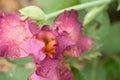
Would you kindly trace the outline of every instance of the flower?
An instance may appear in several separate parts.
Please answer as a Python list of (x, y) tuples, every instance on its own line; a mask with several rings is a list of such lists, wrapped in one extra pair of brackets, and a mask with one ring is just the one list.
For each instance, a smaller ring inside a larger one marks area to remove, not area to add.
[(82, 33), (82, 25), (77, 19), (78, 16), (77, 11), (73, 10), (69, 10), (71, 11), (65, 11), (59, 15), (58, 16), (55, 20), (53, 24), (53, 29), (58, 29), (58, 32), (61, 33), (65, 32), (69, 34), (67, 36), (76, 43), (74, 44), (76, 45), (73, 45), (69, 46), (67, 50), (66, 49), (65, 54), (72, 56), (78, 57), (79, 55), (86, 51), (90, 49), (91, 45), (91, 41), (90, 37), (86, 36), (84, 36), (80, 33)]
[(0, 56), (7, 56), (12, 58), (19, 57), (24, 57), (29, 55), (29, 53), (26, 53), (21, 47), (22, 43), (30, 39), (31, 37), (32, 39), (33, 34), (31, 32), (29, 28), (32, 27), (30, 26), (34, 24), (30, 23), (30, 20), (26, 19), (27, 20), (21, 20), (19, 14), (15, 12), (7, 13), (7, 14), (1, 11), (0, 14)]
[(23, 20), (20, 19), (19, 14), (15, 13), (10, 13), (6, 14), (2, 12), (0, 12), (0, 56), (6, 56), (14, 58), (19, 57), (25, 57), (31, 55), (33, 58), (35, 65), (35, 71), (29, 76), (28, 80), (71, 80), (73, 79), (73, 75), (68, 64), (64, 61), (64, 55), (68, 55), (72, 56), (77, 57), (81, 54), (89, 49), (90, 49), (91, 44), (91, 40), (89, 36), (84, 36), (81, 34), (82, 30), (82, 25), (77, 19), (78, 15), (76, 11), (75, 10), (71, 10), (69, 11), (65, 11), (59, 15), (58, 16), (53, 23), (53, 29), (50, 29), (48, 25), (45, 25), (41, 28), (39, 28), (37, 24), (33, 22), (30, 18)]
[(36, 66), (36, 70), (30, 75), (28, 79), (31, 80), (72, 80), (73, 78), (72, 72), (71, 71), (68, 65), (67, 67), (66, 64), (63, 57), (64, 57), (64, 53), (65, 54), (72, 56), (78, 57), (80, 54), (89, 49), (91, 45), (91, 41), (89, 37), (88, 36), (84, 36), (81, 34), (82, 28), (82, 24), (78, 22), (77, 17), (77, 12), (74, 10), (69, 10), (71, 11), (66, 11), (60, 14), (55, 20), (53, 24), (53, 29), (51, 30), (48, 25), (43, 26), (40, 30), (39, 33), (35, 34), (36, 39), (41, 41), (46, 44), (45, 45), (41, 50), (44, 55), (45, 53), (45, 56), (43, 60), (34, 60)]
[[(69, 46), (75, 44), (66, 36), (63, 35), (65, 34), (61, 34), (57, 33), (57, 30), (51, 30), (50, 31), (49, 26), (46, 25), (42, 27), (39, 33), (35, 35), (36, 39), (42, 41), (44, 44), (45, 42), (45, 45), (41, 50), (42, 53), (46, 55), (45, 56), (43, 60), (39, 60), (35, 58), (38, 56), (34, 57), (34, 62), (36, 66), (36, 68), (35, 72), (34, 72), (30, 75), (29, 80), (61, 80), (65, 78), (66, 78), (67, 79), (66, 80), (68, 79), (67, 78), (71, 78), (72, 80), (72, 75), (71, 71), (67, 68), (60, 65), (61, 64), (61, 60), (63, 60), (63, 53), (65, 49)], [(67, 74), (63, 76), (66, 76), (61, 79), (61, 75), (62, 77), (63, 75), (62, 76), (63, 72)], [(63, 42), (64, 40), (64, 44)], [(69, 75), (70, 73), (70, 77)]]

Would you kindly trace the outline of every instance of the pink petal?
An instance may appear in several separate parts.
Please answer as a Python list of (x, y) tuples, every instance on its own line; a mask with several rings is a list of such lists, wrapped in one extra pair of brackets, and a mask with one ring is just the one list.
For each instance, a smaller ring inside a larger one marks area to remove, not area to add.
[(42, 77), (38, 75), (34, 72), (28, 77), (28, 80), (49, 80), (49, 79)]
[(72, 41), (73, 39), (73, 41), (75, 44), (68, 47), (67, 48), (65, 52), (65, 54), (70, 55), (68, 56), (73, 56), (77, 57), (84, 52), (90, 49), (91, 45), (91, 41), (90, 37), (89, 39), (83, 36), (82, 35), (82, 25), (77, 19), (78, 16), (77, 11), (73, 10), (69, 10), (71, 11), (65, 11), (59, 15), (58, 16), (55, 20), (53, 24), (53, 29), (59, 30), (57, 31), (60, 33), (66, 32), (69, 34), (65, 36), (69, 37)]
[(24, 57), (24, 54), (26, 57), (26, 53), (22, 50), (19, 48), (21, 47), (19, 47), (22, 42), (30, 38), (31, 36), (32, 38), (32, 35), (30, 31), (29, 32), (29, 28), (28, 23), (25, 22), (21, 20), (20, 19), (19, 15), (16, 13), (10, 13), (8, 14), (2, 13), (2, 16), (0, 18), (0, 45), (1, 43), (0, 48), (0, 56), (4, 56), (15, 57)]
[(25, 21), (27, 24), (28, 22), (29, 28), (31, 33), (34, 34), (34, 35), (39, 33), (40, 31), (40, 27), (34, 22), (29, 18), (28, 17)]
[(37, 68), (36, 66), (37, 69), (36, 72), (35, 72), (31, 75), (30, 75), (28, 80), (59, 80), (58, 77), (57, 72), (56, 68), (57, 70), (58, 60), (56, 60), (52, 59), (47, 56), (44, 60), (39, 63), (41, 64), (36, 64)]
[(65, 54), (70, 56), (77, 57), (78, 57), (83, 53), (91, 48), (92, 42), (90, 37), (88, 36), (81, 36), (83, 37), (79, 37), (79, 39), (76, 43), (75, 45), (71, 46), (66, 49)]
[(82, 40), (83, 41), (78, 43), (82, 46), (81, 47), (82, 52), (84, 52), (90, 49), (90, 48), (92, 44), (91, 38), (88, 36), (83, 36)]
[(64, 65), (62, 65), (59, 70), (60, 72), (59, 71), (60, 79), (58, 80), (73, 80), (73, 75), (71, 71), (67, 69)]
[(25, 51), (26, 53), (30, 53), (33, 57), (35, 62), (39, 61), (39, 62), (43, 60), (46, 56), (45, 54), (41, 52), (41, 49), (46, 45), (44, 43), (38, 40), (34, 39), (30, 39), (30, 40), (25, 41), (20, 45), (21, 49)]
[(74, 41), (67, 37), (63, 35), (60, 35), (56, 37), (57, 42), (55, 46), (56, 47), (56, 51), (55, 58), (62, 58), (63, 57), (63, 53), (66, 49), (66, 48), (70, 46), (75, 45)]
[(69, 33), (69, 37), (74, 40), (76, 41), (78, 38), (78, 37), (80, 34), (82, 26), (83, 25), (79, 22), (78, 21), (77, 19), (78, 17), (77, 11), (73, 10), (69, 10), (71, 11), (65, 11), (59, 15), (58, 16), (55, 20), (53, 24), (53, 29), (57, 29), (58, 27), (59, 32), (67, 31), (65, 32)]
[(36, 72), (32, 73), (33, 74), (29, 76), (28, 80), (72, 80), (73, 76), (70, 70), (68, 69), (66, 69), (68, 68), (63, 65), (59, 65), (62, 63), (60, 61), (56, 59), (52, 59), (47, 56), (40, 64), (37, 64), (37, 68)]
[[(37, 64), (37, 68), (36, 73), (41, 76), (43, 77), (47, 77), (48, 78), (49, 77), (50, 78), (55, 80), (57, 78), (56, 76), (57, 75), (53, 73), (56, 73), (56, 69), (59, 63), (59, 61), (55, 59), (51, 59), (51, 58), (47, 56), (40, 64)], [(54, 76), (53, 77), (53, 75), (54, 75)], [(54, 79), (54, 78), (55, 78), (55, 79)]]

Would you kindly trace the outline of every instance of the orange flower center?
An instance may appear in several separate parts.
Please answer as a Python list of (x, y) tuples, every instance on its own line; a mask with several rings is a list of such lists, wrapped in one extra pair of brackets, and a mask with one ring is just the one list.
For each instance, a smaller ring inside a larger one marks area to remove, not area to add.
[(43, 53), (47, 54), (49, 57), (53, 58), (53, 57), (55, 53), (55, 49), (54, 45), (56, 44), (55, 37), (53, 34), (47, 31), (46, 31), (39, 33), (37, 36), (37, 38), (45, 43), (45, 47), (42, 48)]

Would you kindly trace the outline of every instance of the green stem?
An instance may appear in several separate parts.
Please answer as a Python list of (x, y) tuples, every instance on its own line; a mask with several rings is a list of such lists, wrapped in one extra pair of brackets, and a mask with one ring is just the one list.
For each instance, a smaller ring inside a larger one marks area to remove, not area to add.
[(49, 19), (55, 16), (56, 16), (61, 13), (65, 10), (72, 10), (70, 9), (81, 10), (89, 7), (96, 6), (101, 4), (105, 4), (110, 2), (112, 0), (99, 0), (97, 1), (89, 2), (78, 5), (66, 8), (52, 13), (46, 15), (46, 18)]
[(97, 67), (96, 69), (98, 62), (98, 58), (96, 57), (95, 61), (92, 62), (92, 69), (91, 76), (91, 80), (96, 80), (96, 71)]

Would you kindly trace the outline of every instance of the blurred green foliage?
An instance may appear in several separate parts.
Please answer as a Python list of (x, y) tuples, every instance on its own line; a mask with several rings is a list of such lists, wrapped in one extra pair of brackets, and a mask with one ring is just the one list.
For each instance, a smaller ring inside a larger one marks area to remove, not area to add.
[[(117, 22), (113, 20), (113, 17), (113, 16), (110, 15), (111, 7), (112, 4), (117, 5), (117, 6), (118, 7), (112, 6), (116, 8), (114, 9), (112, 15), (115, 13), (119, 14), (115, 16), (119, 16), (120, 14), (120, 1), (118, 0), (108, 0), (112, 2), (102, 5), (95, 6), (93, 7), (89, 7), (85, 9), (81, 10), (78, 10), (79, 14), (79, 18), (78, 18), (82, 23), (86, 23), (85, 24), (83, 28), (83, 34), (87, 34), (91, 36), (92, 38), (93, 44), (91, 50), (90, 50), (87, 52), (86, 52), (77, 59), (69, 58), (71, 57), (66, 58), (67, 61), (71, 63), (72, 67), (71, 68), (74, 75), (74, 80), (120, 80), (120, 18), (116, 17), (114, 17), (114, 18), (118, 18)], [(26, 58), (20, 59), (10, 59), (6, 58), (9, 62), (14, 64), (17, 65), (17, 68), (9, 70), (8, 72), (0, 72), (0, 80), (26, 80), (32, 69), (27, 69), (23, 67), (19, 67), (22, 65), (22, 66), (28, 64), (26, 63), (32, 62), (31, 56)], [(100, 0), (53, 0), (38, 0), (42, 10), (47, 14), (72, 6), (85, 3), (87, 2), (98, 1)], [(40, 22), (37, 23), (41, 25), (41, 23), (46, 24), (52, 24), (54, 17), (53, 18), (46, 21)], [(79, 65), (75, 65), (81, 63), (85, 63), (81, 65), (83, 65), (83, 68), (80, 68)], [(90, 15), (89, 17), (85, 17), (88, 15)]]
[[(109, 29), (109, 31), (107, 35), (105, 37), (104, 42), (102, 42), (100, 43), (104, 45), (99, 49), (105, 53), (114, 53), (112, 54), (117, 53), (119, 53), (120, 51), (120, 22), (116, 22), (114, 23), (113, 23)], [(103, 40), (102, 39), (102, 41), (103, 41)]]
[(97, 61), (91, 61), (90, 63), (86, 64), (83, 70), (82, 71), (82, 72), (86, 78), (86, 80), (106, 80), (106, 72), (102, 63), (101, 63), (96, 60)]
[(0, 72), (0, 80), (27, 80), (27, 79), (30, 74), (32, 70), (33, 69), (23, 68), (15, 68), (13, 69), (12, 69), (7, 72)]

